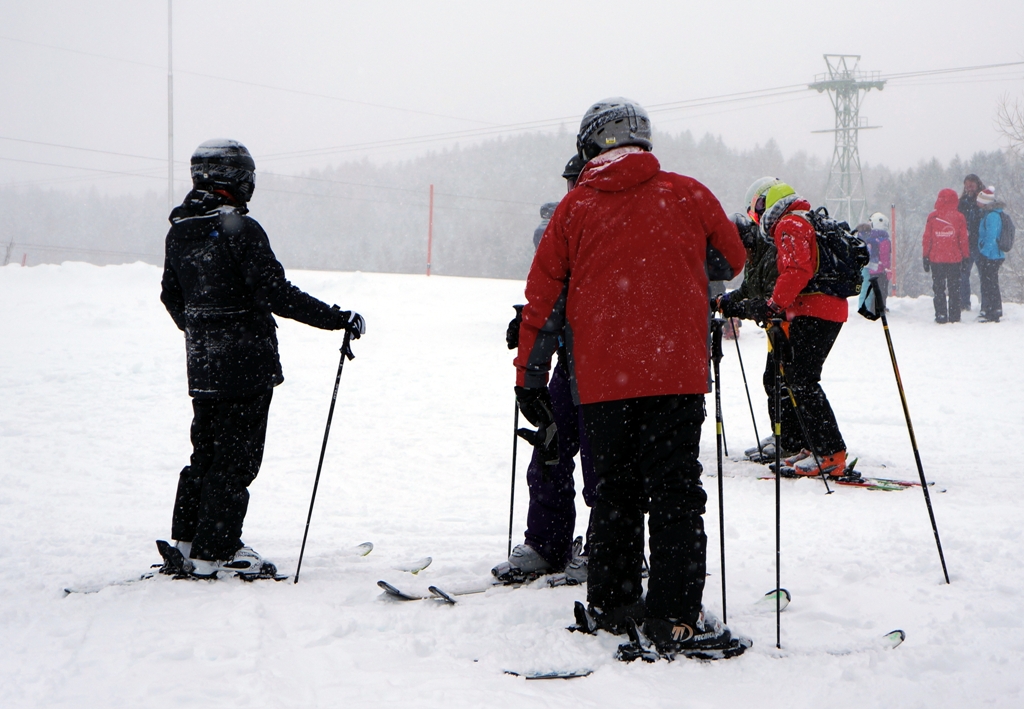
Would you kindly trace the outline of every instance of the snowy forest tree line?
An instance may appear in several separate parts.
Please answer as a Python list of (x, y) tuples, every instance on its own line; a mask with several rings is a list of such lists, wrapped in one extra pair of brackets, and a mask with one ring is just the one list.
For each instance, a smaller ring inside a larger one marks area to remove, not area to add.
[[(323, 270), (422, 273), (426, 270), (430, 184), (434, 185), (432, 274), (524, 279), (533, 256), (532, 236), (542, 203), (559, 200), (566, 190), (560, 173), (575, 148), (574, 136), (564, 129), (557, 133), (524, 134), (432, 152), (411, 160), (388, 163), (352, 161), (293, 177), (279, 175), (271, 162), (257, 159), (257, 187), (251, 213), (264, 227), (285, 267)], [(5, 262), (52, 263), (74, 260), (105, 264), (141, 261), (160, 265), (166, 229), (166, 195), (153, 192), (140, 195), (107, 196), (94, 189), (75, 192), (22, 187), (0, 189), (0, 244)], [(960, 192), (964, 175), (974, 172), (995, 189), (1017, 224), (1024, 224), (1024, 159), (1008, 150), (957, 158), (945, 165), (936, 160), (899, 172), (878, 165), (864, 167), (869, 212), (897, 210), (896, 279), (899, 294), (914, 296), (930, 293), (930, 278), (921, 268), (920, 238), (939, 189), (948, 187)], [(780, 176), (815, 205), (823, 204), (829, 164), (800, 152), (786, 159), (773, 141), (750, 150), (735, 150), (709, 134), (698, 141), (688, 132), (677, 135), (655, 134), (655, 152), (665, 169), (693, 176), (711, 187), (728, 212), (743, 211), (743, 194), (754, 179), (767, 174)], [(1004, 300), (1024, 301), (1024, 262), (1019, 245), (1011, 252), (1000, 274)]]

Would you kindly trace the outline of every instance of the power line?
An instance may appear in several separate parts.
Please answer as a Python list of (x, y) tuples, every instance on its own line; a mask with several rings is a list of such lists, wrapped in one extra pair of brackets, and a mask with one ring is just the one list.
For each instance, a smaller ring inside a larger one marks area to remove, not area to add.
[[(498, 125), (491, 122), (419, 110), (352, 99), (309, 91), (247, 81), (209, 74), (178, 69), (177, 73), (254, 87), (319, 98), (369, 107), (461, 121), (486, 125)], [(125, 63), (164, 71), (168, 67), (148, 63), (63, 47), (0, 35), (0, 39), (60, 51)]]
[(975, 71), (989, 69), (1024, 65), (1024, 61), (1013, 62), (952, 68), (901, 73), (881, 75), (881, 79), (886, 81), (895, 79), (911, 77)]
[(105, 173), (111, 175), (128, 176), (148, 178), (163, 179), (164, 178), (151, 175), (122, 171), (118, 171), (69, 165), (23, 159), (4, 157), (0, 157), (0, 161), (24, 163), (43, 166), (67, 168), (93, 172)]
[(50, 147), (54, 147), (95, 153), (149, 160), (166, 162), (166, 158), (158, 158), (147, 156), (96, 149), (45, 142), (4, 136), (0, 136), (0, 140)]

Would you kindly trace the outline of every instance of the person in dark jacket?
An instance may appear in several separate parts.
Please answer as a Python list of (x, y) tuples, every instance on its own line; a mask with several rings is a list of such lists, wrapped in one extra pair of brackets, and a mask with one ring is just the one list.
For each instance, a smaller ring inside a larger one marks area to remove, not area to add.
[(957, 209), (957, 195), (953, 189), (941, 189), (935, 203), (934, 211), (928, 215), (922, 239), (923, 267), (926, 272), (931, 272), (933, 281), (933, 300), (936, 323), (959, 322), (961, 313), (959, 277), (965, 261), (969, 263), (968, 226), (963, 214)]
[[(774, 242), (761, 236), (758, 222), (763, 211), (764, 196), (770, 187), (782, 183), (778, 178), (767, 176), (754, 181), (748, 190), (746, 200), (747, 214), (733, 214), (732, 219), (737, 228), (746, 252), (746, 259), (743, 271), (743, 280), (738, 288), (712, 299), (712, 309), (730, 319), (752, 319), (761, 309), (761, 305), (771, 297), (778, 274), (776, 262), (776, 248)], [(775, 440), (772, 434), (759, 441), (757, 446), (745, 451), (746, 457), (757, 462), (767, 462), (774, 459)], [(773, 366), (770, 353), (766, 369)], [(771, 408), (771, 397), (769, 393), (769, 408)], [(787, 451), (787, 456), (797, 451)]]
[(960, 284), (960, 306), (962, 311), (971, 311), (971, 299), (970, 278), (972, 266), (977, 262), (979, 252), (978, 248), (979, 226), (982, 214), (977, 202), (977, 197), (986, 187), (982, 180), (975, 174), (969, 174), (963, 180), (963, 190), (958, 202), (958, 211), (965, 216), (968, 232), (968, 242), (970, 255), (961, 263)]
[(260, 225), (246, 214), (255, 184), (255, 164), (245, 146), (233, 140), (214, 140), (203, 143), (191, 158), (192, 190), (170, 216), (171, 228), (167, 234), (161, 300), (185, 338), (189, 390), (194, 412), (191, 433), (193, 452), (189, 464), (180, 472), (170, 533), (186, 561), (185, 571), (201, 576), (215, 576), (219, 568), (250, 575), (263, 569), (262, 557), (240, 540), (249, 497), (248, 487), (259, 473), (273, 388), (283, 381), (277, 345), (275, 314), (327, 330), (347, 329), (355, 339), (366, 330), (360, 315), (331, 307), (290, 284)]
[[(515, 546), (507, 559), (492, 568), (492, 574), (505, 583), (525, 581), (539, 575), (563, 571), (562, 582), (573, 584), (584, 583), (587, 579), (588, 549), (585, 541), (580, 549), (572, 540), (576, 519), (574, 472), (574, 456), (579, 452), (583, 482), (583, 496), (586, 506), (593, 507), (596, 483), (589, 443), (583, 429), (582, 415), (571, 393), (566, 350), (563, 337), (547, 388), (558, 433), (555, 446), (546, 455), (543, 447), (535, 447), (527, 472), (529, 502), (524, 542)], [(575, 154), (567, 164), (562, 175), (570, 192), (584, 165)], [(522, 306), (517, 306), (517, 316), (509, 324), (505, 338), (510, 349), (517, 349)], [(536, 248), (558, 202), (545, 204), (550, 210), (534, 238)]]
[[(564, 332), (574, 400), (579, 401), (598, 479), (596, 501), (592, 511), (587, 604), (578, 603), (575, 612), (578, 630), (623, 632), (631, 622), (643, 622), (644, 632), (663, 652), (703, 647), (737, 654), (747, 646), (702, 607), (707, 545), (703, 525), (706, 496), (700, 481), (699, 442), (708, 382), (708, 267), (714, 263), (725, 264), (730, 272), (715, 279), (731, 278), (743, 265), (744, 251), (736, 230), (712, 192), (694, 179), (663, 171), (652, 153), (650, 120), (641, 106), (627, 99), (615, 98), (596, 103), (584, 114), (576, 144), (587, 163), (573, 190), (560, 202), (542, 239), (529, 272), (518, 350), (516, 395), (523, 415), (539, 429), (535, 445), (545, 445), (555, 424), (545, 384), (560, 334)], [(646, 598), (641, 597), (645, 512), (649, 512), (650, 574)], [(629, 644), (620, 647), (620, 658), (629, 660)]]
[(533, 237), (534, 249), (538, 246), (542, 236), (558, 203), (556, 202), (549, 202), (543, 204), (540, 208), (541, 223), (535, 229)]
[(976, 200), (981, 212), (978, 233), (978, 254), (977, 259), (981, 290), (981, 302), (979, 322), (999, 322), (1002, 315), (1001, 298), (998, 277), (999, 269), (1005, 259), (1005, 253), (998, 248), (1003, 226), (1002, 214), (1006, 204), (996, 198), (994, 186), (989, 186), (979, 193)]

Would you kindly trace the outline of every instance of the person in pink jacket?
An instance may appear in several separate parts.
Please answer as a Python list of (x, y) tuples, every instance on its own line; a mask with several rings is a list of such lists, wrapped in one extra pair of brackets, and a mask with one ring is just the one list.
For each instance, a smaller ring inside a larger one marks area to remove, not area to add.
[(937, 197), (934, 211), (928, 215), (922, 240), (924, 270), (932, 273), (933, 285), (933, 299), (936, 323), (959, 322), (961, 309), (960, 298), (960, 274), (963, 262), (970, 258), (967, 224), (963, 214), (958, 211), (958, 197), (955, 191), (947, 188), (940, 191)]

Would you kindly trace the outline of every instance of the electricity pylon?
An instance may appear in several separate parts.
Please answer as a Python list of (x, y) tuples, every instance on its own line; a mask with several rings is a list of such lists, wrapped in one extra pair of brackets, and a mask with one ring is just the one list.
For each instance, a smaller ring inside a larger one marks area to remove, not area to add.
[(814, 82), (808, 87), (822, 93), (827, 91), (835, 111), (835, 129), (814, 131), (814, 133), (835, 133), (835, 144), (826, 193), (826, 205), (831, 216), (854, 226), (864, 221), (866, 209), (866, 197), (858, 149), (858, 131), (879, 127), (867, 125), (867, 119), (860, 117), (859, 112), (862, 94), (873, 88), (882, 90), (886, 82), (880, 79), (879, 72), (868, 73), (857, 71), (860, 55), (835, 55), (825, 54), (828, 73), (816, 76)]

